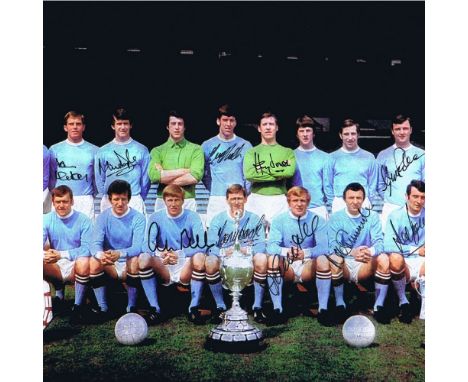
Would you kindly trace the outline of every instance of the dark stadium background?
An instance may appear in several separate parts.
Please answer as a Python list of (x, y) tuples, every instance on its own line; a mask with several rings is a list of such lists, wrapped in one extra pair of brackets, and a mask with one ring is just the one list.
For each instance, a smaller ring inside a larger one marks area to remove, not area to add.
[[(173, 108), (186, 113), (187, 139), (199, 143), (217, 133), (215, 122), (217, 105), (226, 102), (236, 105), (238, 110), (237, 134), (257, 145), (259, 136), (253, 125), (263, 111), (270, 110), (278, 115), (280, 123), (279, 142), (287, 146), (296, 147), (294, 120), (303, 112), (322, 119), (324, 131), (317, 134), (316, 144), (328, 152), (340, 146), (337, 130), (342, 119), (349, 117), (358, 120), (363, 128), (361, 146), (375, 153), (392, 144), (387, 123), (395, 113), (403, 112), (412, 116), (414, 143), (424, 146), (424, 2), (246, 2), (228, 3), (206, 2), (44, 2), (44, 143), (47, 147), (65, 138), (62, 119), (66, 111), (74, 109), (86, 114), (86, 139), (99, 146), (114, 138), (110, 125), (112, 112), (116, 106), (122, 105), (129, 109), (135, 118), (132, 136), (150, 148), (167, 140), (166, 113)], [(181, 50), (192, 50), (194, 55), (180, 55)], [(401, 64), (391, 65), (392, 60), (400, 60)]]

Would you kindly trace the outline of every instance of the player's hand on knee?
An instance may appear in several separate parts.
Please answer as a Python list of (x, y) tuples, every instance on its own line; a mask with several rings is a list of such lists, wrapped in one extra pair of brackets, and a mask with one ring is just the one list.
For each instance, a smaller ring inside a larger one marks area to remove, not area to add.
[(419, 255), (420, 256), (425, 257), (425, 245), (421, 246), (423, 247), (420, 247), (418, 251)]
[(44, 262), (48, 264), (53, 264), (57, 262), (61, 257), (60, 252), (57, 251), (53, 249), (50, 249), (44, 253)]

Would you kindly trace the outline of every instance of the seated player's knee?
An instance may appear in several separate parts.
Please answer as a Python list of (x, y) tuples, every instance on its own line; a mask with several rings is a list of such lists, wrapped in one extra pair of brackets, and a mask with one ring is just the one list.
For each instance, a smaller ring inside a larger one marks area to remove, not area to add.
[(192, 256), (192, 268), (198, 270), (204, 270), (205, 268), (205, 261), (206, 255), (202, 253), (198, 253)]
[(138, 273), (139, 271), (139, 265), (138, 256), (134, 256), (126, 260), (126, 265), (127, 271), (133, 274)]
[(397, 253), (392, 253), (388, 255), (389, 261), (389, 265), (391, 270), (397, 271), (401, 270), (405, 266), (405, 262), (403, 257), (401, 254)]
[(343, 268), (344, 262), (344, 258), (335, 254), (330, 255), (327, 260), (328, 260), (331, 271), (334, 273), (340, 272)]
[(90, 271), (90, 257), (80, 257), (75, 260), (74, 270), (75, 268), (75, 273), (82, 275), (89, 275)]
[(94, 257), (90, 257), (89, 263), (90, 271), (93, 274), (101, 272), (103, 270), (103, 266), (101, 262), (97, 259)]
[(266, 254), (262, 253), (258, 253), (254, 255), (253, 259), (253, 263), (256, 268), (261, 268), (263, 269), (267, 267), (268, 257)]
[(206, 256), (205, 262), (206, 272), (211, 273), (213, 273), (219, 270), (220, 265), (220, 261), (218, 257), (213, 255), (208, 255), (210, 256)]
[(281, 267), (282, 259), (282, 257), (278, 255), (269, 255), (268, 258), (268, 268), (273, 269), (277, 269)]
[(382, 272), (383, 271), (388, 271), (390, 265), (390, 261), (389, 256), (385, 253), (380, 253), (382, 254), (378, 255), (376, 259), (377, 263), (378, 270)]
[(319, 256), (316, 259), (317, 270), (321, 272), (325, 272), (330, 270), (330, 263), (327, 257), (323, 255)]
[(138, 265), (140, 269), (145, 269), (150, 267), (151, 265), (151, 260), (152, 258), (150, 254), (146, 253), (141, 253), (138, 257)]

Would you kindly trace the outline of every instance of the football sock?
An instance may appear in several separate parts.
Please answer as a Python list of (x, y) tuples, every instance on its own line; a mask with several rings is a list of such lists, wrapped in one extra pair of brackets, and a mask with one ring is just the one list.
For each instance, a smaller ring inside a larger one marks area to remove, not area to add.
[(391, 271), (391, 276), (392, 282), (396, 292), (399, 299), (399, 305), (406, 304), (404, 303), (409, 303), (407, 299), (405, 294), (406, 284), (405, 270), (403, 268), (403, 270), (399, 272), (395, 272)]
[(281, 313), (283, 311), (282, 304), (282, 296), (283, 278), (280, 273), (280, 270), (276, 268), (269, 268), (267, 272), (267, 282), (270, 294), (274, 307), (274, 309), (279, 309)]
[(213, 274), (206, 274), (206, 279), (209, 285), (211, 291), (216, 303), (217, 308), (223, 309), (226, 310), (226, 306), (223, 299), (223, 294), (220, 275), (219, 271), (218, 271)]
[(75, 274), (75, 305), (81, 305), (83, 302), (86, 291), (90, 280), (90, 276), (82, 276), (78, 274)]
[(189, 308), (189, 312), (192, 307), (194, 307), (198, 306), (202, 291), (205, 277), (205, 272), (203, 271), (199, 271), (193, 270), (192, 272), (192, 276), (190, 284), (191, 286), (191, 302)]
[(157, 312), (160, 312), (160, 307), (158, 303), (157, 288), (157, 282), (156, 277), (152, 268), (147, 269), (139, 270), (139, 274), (144, 291), (150, 305), (155, 308)]
[(383, 306), (386, 298), (388, 287), (391, 277), (391, 273), (384, 273), (377, 271), (376, 272), (374, 277), (375, 281), (375, 298), (374, 311), (377, 310), (377, 306)]
[(255, 271), (254, 274), (254, 300), (253, 309), (262, 307), (262, 305), (266, 283), (267, 274), (265, 273), (260, 273)]
[(108, 312), (108, 308), (106, 296), (105, 276), (104, 271), (97, 274), (90, 274), (90, 282), (93, 288), (96, 298), (98, 304), (102, 312)]
[(323, 310), (328, 308), (328, 302), (330, 293), (331, 281), (332, 276), (331, 271), (326, 271), (322, 272), (320, 271), (316, 271), (316, 284), (318, 296), (319, 307), (319, 311)]
[(64, 291), (63, 284), (61, 289), (56, 289), (55, 292), (55, 296), (61, 300), (65, 299), (64, 298)]
[(132, 307), (136, 307), (137, 301), (138, 292), (139, 276), (138, 274), (134, 274), (127, 272), (127, 276), (126, 280), (128, 299), (127, 311), (130, 311), (131, 306)]
[(334, 288), (334, 292), (335, 296), (336, 306), (340, 306), (341, 305), (345, 307), (346, 309), (346, 305), (343, 298), (344, 292), (344, 284), (343, 271), (338, 272), (340, 273), (334, 274), (332, 276), (332, 283)]

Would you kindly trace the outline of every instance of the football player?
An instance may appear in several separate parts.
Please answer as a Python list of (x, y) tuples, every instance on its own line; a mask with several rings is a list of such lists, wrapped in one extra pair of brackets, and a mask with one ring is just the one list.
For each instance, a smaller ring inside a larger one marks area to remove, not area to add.
[(366, 195), (364, 187), (358, 183), (349, 183), (343, 191), (343, 198), (346, 204), (345, 208), (332, 214), (329, 221), (329, 250), (331, 262), (332, 276), (336, 302), (337, 320), (343, 321), (346, 314), (346, 305), (343, 296), (344, 279), (351, 282), (357, 283), (363, 280), (373, 277), (375, 282), (375, 291), (374, 316), (378, 322), (384, 323), (388, 321), (388, 316), (383, 309), (390, 279), (389, 260), (387, 255), (384, 251), (382, 230), (379, 217), (377, 213), (363, 206)]
[(48, 185), (49, 185), (50, 173), (50, 152), (44, 144), (43, 147), (43, 214), (50, 212), (50, 205), (51, 201), (50, 196)]

